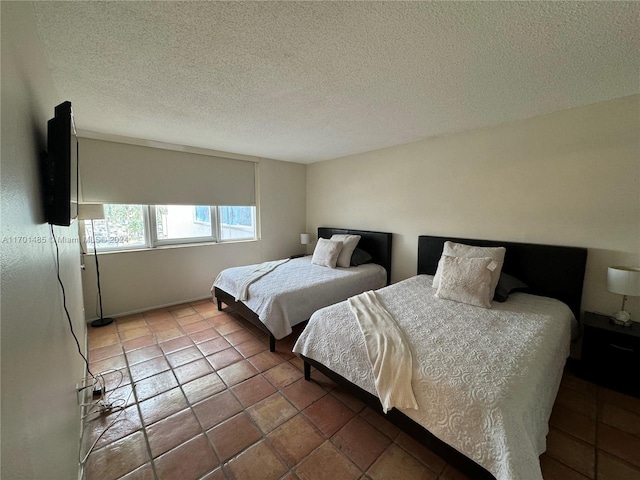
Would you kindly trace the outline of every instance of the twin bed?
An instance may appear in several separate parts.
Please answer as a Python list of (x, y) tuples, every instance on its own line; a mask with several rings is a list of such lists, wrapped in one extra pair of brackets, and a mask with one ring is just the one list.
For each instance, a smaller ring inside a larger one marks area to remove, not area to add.
[[(393, 407), (386, 417), (472, 478), (519, 479), (542, 479), (538, 456), (545, 450), (548, 421), (568, 354), (571, 336), (579, 315), (587, 251), (580, 248), (423, 236), (419, 239), (417, 276), (377, 290), (374, 295), (400, 328), (412, 357), (410, 383), (419, 409)], [(378, 411), (382, 410), (376, 375), (361, 326), (346, 299), (368, 289), (360, 289), (306, 313), (286, 321), (290, 326), (310, 318), (293, 349), (305, 362), (305, 379), (310, 380), (312, 366), (342, 385)], [(449, 254), (447, 241), (478, 247), (504, 247), (504, 263), (499, 271), (502, 302), (494, 301), (486, 308), (440, 296), (441, 289), (434, 287), (433, 276), (438, 272), (441, 288), (448, 280), (439, 264)], [(391, 234), (319, 228), (319, 238), (329, 238), (335, 233), (357, 233), (362, 235), (360, 247), (368, 250), (385, 269), (384, 285), (389, 283)], [(215, 287), (214, 293), (220, 305), (221, 301), (270, 334), (272, 349), (274, 339), (291, 330), (277, 330), (273, 324), (265, 326), (256, 311), (243, 302), (236, 302), (231, 293)], [(304, 295), (307, 300), (317, 296), (313, 286), (306, 286)]]

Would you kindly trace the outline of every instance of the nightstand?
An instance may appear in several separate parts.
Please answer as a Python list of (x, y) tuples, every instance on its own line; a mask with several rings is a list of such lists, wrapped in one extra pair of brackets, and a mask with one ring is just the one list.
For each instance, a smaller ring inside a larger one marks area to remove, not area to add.
[(585, 312), (583, 324), (584, 328), (582, 344), (581, 365), (581, 372), (583, 377), (600, 385), (635, 396), (640, 398), (640, 323), (634, 322), (628, 327), (620, 326), (611, 322), (609, 316), (590, 312)]

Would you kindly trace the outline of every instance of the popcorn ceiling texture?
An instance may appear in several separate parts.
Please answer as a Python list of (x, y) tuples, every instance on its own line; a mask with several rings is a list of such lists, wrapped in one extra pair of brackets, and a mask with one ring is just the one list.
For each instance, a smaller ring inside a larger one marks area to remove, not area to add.
[(78, 129), (305, 163), (309, 163), (391, 146), (639, 93), (640, 87), (640, 2), (297, 2), (33, 2), (38, 30), (61, 101), (72, 100)]

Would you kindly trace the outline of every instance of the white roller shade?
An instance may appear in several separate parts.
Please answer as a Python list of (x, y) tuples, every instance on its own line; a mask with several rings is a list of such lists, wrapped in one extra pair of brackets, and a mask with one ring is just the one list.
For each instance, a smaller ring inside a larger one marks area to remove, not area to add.
[(114, 142), (94, 139), (79, 138), (79, 162), (82, 202), (107, 204), (111, 203), (152, 205), (159, 204), (214, 205), (245, 206), (255, 205), (255, 166), (254, 162)]

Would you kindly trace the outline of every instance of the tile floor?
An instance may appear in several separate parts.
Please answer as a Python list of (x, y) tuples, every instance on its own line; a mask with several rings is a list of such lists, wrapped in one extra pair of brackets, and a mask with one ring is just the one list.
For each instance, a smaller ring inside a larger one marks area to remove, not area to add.
[[(85, 480), (142, 479), (211, 480), (296, 479), (462, 479), (466, 477), (315, 370), (312, 374), (313, 382), (304, 382), (301, 362), (290, 352), (296, 335), (277, 343), (277, 353), (269, 353), (265, 334), (234, 315), (218, 311), (211, 301), (203, 301), (120, 318), (111, 326), (89, 329), (89, 360), (92, 373), (107, 372), (104, 376), (111, 402), (125, 405), (124, 410), (87, 417), (83, 442), (85, 451), (95, 442), (84, 468)], [(540, 457), (545, 480), (606, 479), (615, 480), (640, 479), (640, 400), (587, 383), (566, 371), (551, 417), (547, 452)]]

